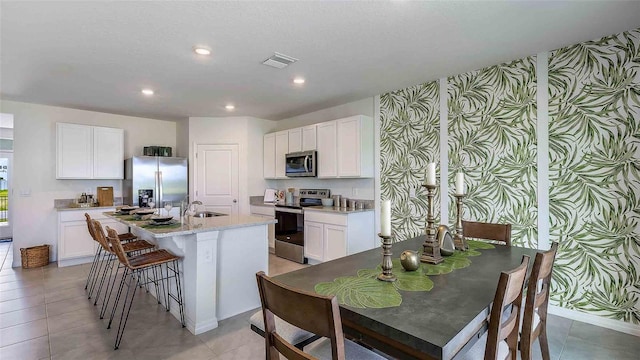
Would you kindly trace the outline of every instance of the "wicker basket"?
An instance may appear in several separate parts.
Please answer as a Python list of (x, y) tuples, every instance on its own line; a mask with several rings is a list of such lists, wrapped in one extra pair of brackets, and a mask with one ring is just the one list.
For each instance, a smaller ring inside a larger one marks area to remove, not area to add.
[(39, 267), (47, 265), (49, 262), (49, 245), (42, 245), (38, 246), (20, 249), (21, 255), (22, 268), (26, 269)]

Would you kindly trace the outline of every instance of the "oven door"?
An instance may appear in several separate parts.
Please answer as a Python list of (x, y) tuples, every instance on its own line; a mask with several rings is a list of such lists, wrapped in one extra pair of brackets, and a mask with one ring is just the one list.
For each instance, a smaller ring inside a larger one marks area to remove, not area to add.
[(285, 175), (288, 177), (316, 177), (316, 151), (306, 151), (302, 152), (291, 153), (286, 155), (285, 164)]
[(280, 209), (276, 208), (275, 213), (276, 220), (278, 221), (275, 225), (275, 236), (276, 240), (294, 244), (304, 246), (304, 217), (301, 209), (296, 209), (284, 208)]

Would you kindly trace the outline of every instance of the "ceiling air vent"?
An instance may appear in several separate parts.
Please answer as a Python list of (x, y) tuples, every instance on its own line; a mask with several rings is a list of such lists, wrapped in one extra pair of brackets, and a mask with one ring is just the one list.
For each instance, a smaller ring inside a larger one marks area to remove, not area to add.
[(296, 62), (298, 59), (282, 54), (275, 52), (274, 55), (264, 61), (263, 64), (266, 65), (276, 68), (280, 69), (284, 68), (290, 64)]

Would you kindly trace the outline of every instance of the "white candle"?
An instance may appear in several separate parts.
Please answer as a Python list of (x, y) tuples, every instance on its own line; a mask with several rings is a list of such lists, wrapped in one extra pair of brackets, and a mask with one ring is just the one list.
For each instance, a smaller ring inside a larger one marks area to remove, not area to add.
[(465, 193), (464, 184), (464, 174), (462, 173), (457, 173), (456, 176), (456, 183), (455, 181), (456, 189), (455, 187), (457, 196), (458, 195), (462, 195)]
[(426, 178), (426, 185), (436, 185), (436, 174), (435, 163), (430, 163), (427, 165)]
[(383, 200), (381, 206), (381, 236), (391, 236), (391, 204), (390, 200)]

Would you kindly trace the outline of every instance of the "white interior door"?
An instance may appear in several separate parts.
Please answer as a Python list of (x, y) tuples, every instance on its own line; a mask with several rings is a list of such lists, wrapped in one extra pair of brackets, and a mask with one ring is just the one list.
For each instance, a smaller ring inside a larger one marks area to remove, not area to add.
[(197, 144), (196, 147), (195, 187), (196, 191), (195, 198), (203, 203), (207, 210), (229, 214), (238, 215), (239, 174), (238, 176), (239, 166), (238, 144), (223, 144), (219, 145), (203, 144)]

